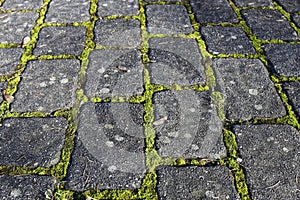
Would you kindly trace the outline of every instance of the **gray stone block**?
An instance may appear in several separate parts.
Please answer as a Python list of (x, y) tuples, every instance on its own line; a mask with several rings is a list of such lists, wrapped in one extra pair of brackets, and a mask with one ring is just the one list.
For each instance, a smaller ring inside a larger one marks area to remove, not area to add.
[(189, 17), (189, 16), (185, 7), (181, 5), (148, 5), (146, 7), (147, 29), (149, 33), (160, 34), (185, 34), (192, 33), (193, 31)]
[(31, 1), (25, 0), (5, 0), (2, 6), (3, 9), (8, 10), (29, 10), (40, 9), (43, 5), (43, 0), (29, 0)]
[(51, 26), (49, 27), (45, 27), (40, 31), (38, 40), (35, 48), (33, 54), (37, 56), (42, 55), (67, 55), (65, 54), (77, 55), (77, 56), (81, 54), (84, 48), (85, 44), (85, 35), (86, 29), (83, 27), (68, 26), (64, 27), (58, 26)]
[(145, 146), (144, 142), (143, 121), (143, 106), (140, 104), (118, 103), (87, 103), (82, 106), (79, 118), (78, 134), (75, 145), (75, 149), (72, 156), (71, 165), (68, 172), (67, 181), (67, 188), (77, 191), (83, 191), (89, 189), (135, 189), (140, 187), (142, 179), (146, 171), (145, 160), (145, 156), (143, 150)]
[(300, 45), (298, 44), (272, 44), (268, 45), (265, 45), (264, 49), (269, 60), (270, 60), (272, 68), (273, 68), (278, 75), (282, 76), (286, 76), (290, 77), (295, 76), (300, 76), (300, 56), (299, 58), (300, 50)]
[(98, 6), (97, 15), (100, 17), (113, 15), (120, 16), (129, 16), (138, 15), (139, 13), (139, 5), (138, 0), (112, 1), (103, 0), (99, 0), (98, 2)]
[(157, 134), (156, 147), (160, 156), (164, 157), (181, 158), (179, 157), (196, 158), (200, 158), (219, 159), (226, 156), (226, 150), (223, 143), (222, 127), (222, 123), (217, 115), (216, 110), (213, 108), (209, 92), (183, 91), (163, 91), (155, 94), (153, 99), (154, 107), (154, 114), (155, 116), (153, 125)]
[(252, 9), (250, 10), (245, 10), (241, 12), (243, 17), (245, 18), (246, 22), (254, 34), (255, 35), (256, 35), (258, 39), (269, 40), (273, 39), (288, 40), (297, 40), (299, 39), (295, 30), (291, 27), (286, 19), (279, 11), (275, 10), (258, 10)]
[(243, 125), (234, 127), (234, 131), (237, 136), (237, 140), (240, 152), (241, 160), (241, 164), (244, 168), (246, 172), (246, 179), (251, 193), (252, 199), (299, 199), (300, 195), (299, 186), (299, 172), (300, 158), (299, 160), (300, 137), (299, 132), (294, 128), (288, 125), (264, 125)]
[(279, 4), (283, 6), (283, 8), (289, 12), (293, 13), (294, 12), (300, 12), (300, 1), (298, 0), (278, 0)]
[(106, 98), (115, 96), (126, 97), (130, 97), (134, 95), (141, 95), (143, 92), (143, 65), (141, 61), (141, 55), (139, 51), (133, 50), (94, 50), (89, 57), (89, 63), (87, 73), (87, 78), (85, 86), (85, 90), (88, 97), (93, 97), (97, 96), (101, 98)]
[(273, 6), (273, 2), (272, 4), (271, 0), (255, 0), (257, 1), (249, 0), (234, 0), (234, 1), (238, 7), (254, 7), (269, 6)]
[(38, 17), (38, 13), (28, 12), (27, 13), (23, 12), (13, 12), (11, 13), (0, 13), (0, 43), (12, 43), (21, 44), (24, 37), (29, 36), (30, 34), (31, 29), (33, 28)]
[(210, 167), (199, 167), (195, 166), (183, 167), (178, 167), (162, 166), (157, 169), (158, 179), (158, 191), (159, 199), (169, 200), (174, 199), (183, 199), (187, 200), (204, 199), (223, 199), (221, 200), (229, 199), (236, 200), (240, 199), (240, 198), (234, 187), (234, 181), (233, 177), (230, 172), (227, 168), (222, 166)]
[(71, 59), (57, 59), (55, 60), (43, 60), (33, 61), (29, 62), (27, 67), (22, 76), (23, 77), (19, 87), (18, 91), (15, 96), (15, 100), (12, 106), (12, 110), (17, 112), (36, 111), (48, 112), (50, 113), (56, 110), (63, 109), (67, 109), (71, 108), (76, 98), (75, 93), (77, 86), (77, 74), (80, 68), (80, 64), (79, 60)]
[(225, 22), (234, 23), (238, 23), (238, 20), (233, 10), (227, 0), (201, 0), (203, 1), (195, 0), (191, 0), (191, 5), (196, 18), (197, 22), (202, 23), (220, 23)]
[(0, 156), (0, 165), (21, 166), (31, 166), (38, 167), (36, 166), (48, 167), (56, 164), (60, 158), (60, 154), (63, 144), (66, 130), (68, 123), (64, 118), (12, 118), (3, 120), (2, 125), (0, 128), (1, 143)]
[(300, 15), (294, 15), (293, 18), (294, 21), (298, 27), (299, 29), (300, 27)]
[(54, 191), (55, 183), (56, 185), (57, 181), (55, 178), (48, 176), (26, 175), (18, 176), (0, 175), (0, 198), (3, 200), (33, 200), (31, 199), (40, 200), (45, 200), (46, 198), (46, 194), (48, 194)]
[(213, 65), (216, 75), (217, 83), (225, 101), (225, 114), (228, 119), (238, 120), (239, 119), (250, 119), (254, 117), (263, 118), (272, 118), (284, 116), (286, 112), (282, 102), (274, 87), (273, 83), (269, 78), (268, 72), (262, 63), (256, 59), (214, 59)]
[(138, 20), (132, 19), (101, 19), (96, 22), (94, 33), (95, 35), (95, 43), (98, 45), (108, 46), (121, 47), (137, 47), (141, 42), (141, 34), (140, 23)]
[(288, 96), (289, 100), (293, 107), (296, 115), (297, 115), (298, 119), (300, 119), (300, 82), (286, 82), (282, 84), (283, 88), (286, 92)]
[(19, 63), (20, 62), (23, 51), (23, 49), (19, 48), (11, 48), (7, 49), (0, 49), (0, 75), (6, 75), (14, 73), (14, 70), (15, 68)]
[(89, 13), (90, 5), (90, 1), (88, 0), (51, 0), (50, 5), (46, 15), (45, 22), (50, 23), (67, 23), (80, 22), (84, 22), (89, 21), (90, 16)]
[(245, 33), (241, 28), (235, 27), (225, 27), (217, 26), (211, 27), (207, 26), (209, 27), (203, 27), (201, 28), (201, 32), (204, 37), (209, 52), (213, 54), (217, 54), (221, 53), (226, 54), (242, 54), (255, 53), (255, 51), (251, 44), (249, 39)]
[(151, 61), (149, 68), (150, 72), (151, 80), (153, 83), (165, 85), (170, 85), (174, 84), (183, 85), (205, 84), (206, 77), (205, 76), (204, 68), (201, 63), (202, 59), (197, 43), (194, 39), (176, 38), (153, 38), (149, 40), (149, 57)]

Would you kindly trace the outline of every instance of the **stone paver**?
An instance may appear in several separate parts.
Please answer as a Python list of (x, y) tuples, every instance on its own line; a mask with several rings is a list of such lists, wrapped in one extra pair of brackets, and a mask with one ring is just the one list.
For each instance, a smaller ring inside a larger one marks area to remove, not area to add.
[(201, 32), (203, 35), (206, 42), (208, 51), (213, 54), (225, 53), (236, 54), (240, 54), (255, 53), (255, 51), (251, 44), (249, 39), (241, 28), (235, 27), (225, 27), (218, 26), (214, 27), (203, 27), (201, 28)]
[(257, 1), (249, 0), (234, 0), (234, 1), (238, 7), (254, 7), (267, 6), (271, 6), (273, 5), (271, 1), (272, 0), (255, 0)]
[(273, 39), (288, 40), (295, 40), (299, 39), (294, 29), (291, 27), (286, 19), (279, 11), (275, 10), (258, 10), (252, 9), (250, 10), (246, 10), (242, 11), (242, 15), (246, 20), (246, 22), (250, 27), (253, 32), (257, 37), (258, 39), (269, 40)]
[(23, 52), (23, 49), (19, 48), (11, 48), (7, 49), (0, 49), (0, 75), (4, 75), (11, 74), (14, 72), (15, 67), (19, 64), (21, 56)]
[[(7, 86), (7, 82), (0, 82), (0, 91), (5, 90)], [(0, 102), (3, 101), (3, 95), (0, 95)]]
[(129, 0), (115, 1), (99, 0), (98, 3), (98, 8), (97, 13), (100, 17), (113, 15), (118, 16), (122, 16), (129, 15), (131, 16), (140, 14), (139, 13), (139, 5), (138, 0)]
[(283, 6), (283, 8), (287, 10), (287, 11), (292, 13), (295, 12), (299, 12), (300, 10), (300, 4), (299, 0), (278, 0), (279, 4)]
[(300, 118), (300, 82), (286, 82), (282, 85), (284, 90), (285, 90), (292, 105), (294, 107), (295, 113), (297, 116), (299, 120)]
[(240, 151), (240, 155), (242, 160), (241, 164), (245, 168), (247, 175), (247, 179), (252, 196), (253, 199), (298, 199), (300, 194), (299, 191), (299, 167), (300, 161), (299, 157), (300, 139), (299, 132), (294, 128), (288, 125), (242, 125), (240, 126), (235, 126), (234, 131), (237, 136)]
[(299, 29), (300, 25), (300, 15), (294, 15), (293, 18), (294, 21), (298, 27)]
[(62, 147), (65, 135), (65, 131), (67, 127), (67, 121), (63, 118), (11, 118), (4, 120), (0, 129), (0, 138), (1, 143), (0, 154), (0, 165), (27, 166), (41, 166), (48, 167), (54, 165), (59, 161), (60, 155), (60, 151)]
[(3, 9), (8, 10), (29, 10), (40, 9), (43, 5), (43, 0), (32, 0), (28, 1), (20, 0), (5, 0), (2, 6)]
[(290, 77), (295, 76), (300, 76), (300, 59), (298, 55), (299, 55), (300, 51), (300, 45), (284, 44), (272, 44), (268, 45), (265, 45), (265, 50), (266, 54), (270, 61), (275, 71), (278, 75)]

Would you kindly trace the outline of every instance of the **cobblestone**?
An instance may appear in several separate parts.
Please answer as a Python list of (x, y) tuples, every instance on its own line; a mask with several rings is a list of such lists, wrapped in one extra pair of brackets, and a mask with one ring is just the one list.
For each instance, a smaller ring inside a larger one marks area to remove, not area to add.
[(289, 12), (299, 12), (300, 10), (300, 3), (299, 1), (287, 0), (278, 0), (279, 4), (280, 4)]
[(30, 10), (39, 9), (41, 8), (43, 4), (43, 0), (33, 0), (29, 1), (19, 0), (8, 0), (4, 1), (2, 8), (6, 10)]
[(13, 73), (15, 68), (19, 63), (21, 56), (23, 52), (23, 49), (19, 48), (12, 48), (8, 49), (0, 49), (0, 75), (6, 75), (11, 74)]
[(271, 1), (269, 0), (259, 0), (255, 1), (251, 0), (234, 0), (237, 5), (237, 6), (242, 7), (254, 7), (267, 6), (271, 6), (273, 5)]
[(300, 95), (300, 83), (298, 82), (285, 82), (284, 84), (283, 82), (283, 87), (285, 90), (291, 102), (291, 103), (295, 110), (295, 112), (299, 119), (300, 119)]
[(98, 3), (98, 9), (97, 13), (100, 17), (112, 15), (119, 16), (128, 15), (130, 16), (139, 14), (139, 7), (138, 0), (112, 1), (103, 0), (99, 0)]

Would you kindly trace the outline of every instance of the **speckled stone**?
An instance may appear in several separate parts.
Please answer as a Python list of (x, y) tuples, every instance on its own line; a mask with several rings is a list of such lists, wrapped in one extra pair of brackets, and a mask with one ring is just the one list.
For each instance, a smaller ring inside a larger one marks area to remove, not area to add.
[(300, 119), (300, 82), (286, 82), (282, 84), (284, 91), (287, 93), (289, 100), (293, 107), (296, 115), (297, 115), (298, 119)]
[(46, 15), (45, 22), (50, 23), (64, 23), (83, 22), (88, 21), (90, 17), (89, 14), (90, 4), (90, 0), (51, 0), (50, 5)]
[(148, 5), (146, 7), (147, 29), (149, 33), (160, 34), (185, 34), (192, 33), (193, 31), (189, 17), (187, 11), (185, 7), (181, 5)]
[(23, 166), (32, 166), (36, 167), (38, 166), (47, 167), (55, 165), (60, 160), (60, 151), (63, 145), (66, 130), (68, 123), (64, 118), (11, 118), (9, 119), (5, 119), (0, 127), (0, 140), (1, 144), (0, 155), (0, 165)]
[(43, 0), (29, 0), (5, 0), (2, 6), (3, 9), (8, 10), (29, 10), (40, 9), (43, 5)]
[(254, 0), (256, 1), (250, 0), (234, 0), (234, 1), (238, 7), (254, 7), (269, 6), (273, 6), (273, 2), (272, 4), (271, 0)]
[(234, 133), (236, 134), (241, 160), (241, 164), (246, 172), (246, 179), (249, 189), (251, 192), (252, 199), (299, 199), (300, 195), (299, 186), (300, 171), (299, 167), (300, 163), (299, 151), (300, 147), (300, 136), (298, 131), (294, 128), (288, 125), (269, 125), (263, 124), (261, 125), (242, 125), (234, 127)]
[(23, 49), (19, 48), (10, 48), (8, 49), (0, 49), (0, 75), (6, 75), (14, 73), (14, 71), (15, 67), (19, 64), (23, 51)]
[(43, 60), (33, 61), (29, 62), (22, 76), (22, 79), (17, 92), (15, 96), (15, 100), (12, 106), (12, 110), (17, 112), (36, 111), (48, 112), (50, 113), (56, 110), (63, 109), (67, 109), (71, 108), (75, 100), (75, 91), (77, 87), (77, 74), (79, 70), (80, 66), (79, 60), (71, 59), (57, 59), (55, 60)]
[(98, 6), (97, 15), (100, 17), (113, 15), (120, 16), (129, 16), (138, 15), (139, 13), (139, 5), (138, 0), (123, 0), (115, 1), (99, 0), (98, 2)]
[(295, 22), (299, 29), (300, 27), (300, 15), (294, 15), (293, 18), (294, 23)]
[(295, 31), (289, 24), (285, 17), (277, 10), (258, 10), (253, 9), (249, 10), (244, 10), (241, 12), (246, 21), (250, 28), (257, 37), (258, 39), (269, 40), (273, 39), (290, 40), (295, 40), (299, 39), (296, 32)]
[(158, 180), (158, 191), (159, 199), (163, 200), (166, 199), (187, 199), (191, 200), (196, 199), (223, 199), (221, 200), (230, 199), (239, 200), (240, 198), (234, 186), (234, 179), (231, 173), (227, 168), (223, 166), (209, 167), (196, 167), (198, 166), (179, 167), (163, 166), (157, 168)]
[(201, 28), (201, 32), (204, 37), (204, 39), (206, 42), (207, 48), (210, 53), (215, 54), (223, 53), (224, 54), (242, 54), (255, 53), (255, 51), (251, 44), (249, 39), (245, 33), (241, 28), (235, 27), (226, 27), (216, 26), (212, 27), (208, 26), (209, 27), (203, 27)]
[(33, 28), (38, 17), (38, 13), (32, 12), (23, 13), (21, 12), (13, 12), (11, 13), (0, 13), (0, 43), (12, 43), (21, 44), (24, 37), (29, 36), (30, 34), (31, 29)]
[(292, 13), (296, 12), (300, 12), (300, 1), (298, 0), (278, 0), (279, 4), (283, 6), (283, 8), (287, 10), (287, 11)]

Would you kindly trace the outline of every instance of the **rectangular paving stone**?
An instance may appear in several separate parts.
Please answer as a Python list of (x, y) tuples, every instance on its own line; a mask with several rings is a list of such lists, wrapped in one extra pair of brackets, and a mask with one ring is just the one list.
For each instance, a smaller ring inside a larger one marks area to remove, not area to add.
[(213, 107), (210, 105), (212, 104), (209, 92), (183, 91), (165, 91), (163, 92), (155, 93), (153, 98), (154, 108), (154, 120), (153, 125), (157, 134), (156, 147), (160, 156), (164, 157), (179, 158), (183, 157), (190, 158), (200, 158), (219, 159), (226, 156), (226, 150), (223, 142), (222, 127), (222, 123)]
[(191, 33), (194, 31), (191, 25), (190, 21), (189, 16), (185, 7), (181, 5), (148, 5), (145, 10), (146, 14), (147, 24), (147, 30), (149, 33), (158, 34), (186, 34)]
[(294, 109), (296, 116), (297, 114), (298, 119), (300, 119), (300, 82), (284, 82), (282, 85), (284, 89), (288, 96), (288, 98)]
[(227, 0), (203, 0), (201, 1), (197, 0), (190, 0), (191, 5), (197, 22), (202, 23), (220, 23), (225, 22), (234, 23), (238, 23), (238, 19), (235, 14), (233, 10)]
[(269, 78), (268, 72), (262, 63), (262, 62), (257, 59), (233, 59), (214, 59), (213, 65), (216, 75), (217, 83), (219, 86), (223, 96), (225, 109), (226, 118), (234, 120), (242, 119), (246, 120), (254, 117), (263, 118), (272, 118), (284, 116), (286, 113), (285, 109), (275, 88), (272, 82)]
[(290, 77), (295, 76), (300, 76), (300, 56), (299, 58), (300, 50), (300, 45), (298, 44), (268, 44), (270, 45), (265, 45), (264, 48), (266, 54), (270, 62), (272, 67), (278, 75), (282, 76), (286, 76)]
[(29, 10), (40, 9), (43, 5), (43, 0), (29, 0), (31, 1), (25, 0), (5, 0), (2, 6), (3, 9), (8, 10)]
[(29, 36), (31, 31), (35, 24), (38, 17), (38, 13), (34, 12), (18, 12), (13, 12), (11, 13), (0, 13), (0, 43), (4, 43), (5, 44), (10, 43), (21, 44), (24, 37)]
[(222, 166), (210, 167), (202, 167), (192, 166), (182, 167), (162, 166), (157, 168), (158, 180), (158, 191), (159, 199), (183, 199), (187, 200), (204, 199), (223, 199), (221, 200), (229, 199), (236, 200), (240, 199), (240, 198), (234, 187), (234, 179), (230, 172), (227, 168)]
[(90, 189), (135, 189), (141, 187), (141, 182), (146, 171), (144, 150), (145, 144), (144, 144), (143, 115), (143, 104), (117, 103), (86, 103), (81, 108), (79, 119), (78, 133), (75, 145), (75, 149), (72, 155), (71, 164), (69, 168), (66, 183), (66, 188), (77, 191), (82, 191)]
[(0, 150), (0, 165), (2, 166), (6, 165), (15, 166), (32, 166), (36, 167), (38, 166), (47, 167), (55, 165), (60, 160), (60, 154), (63, 144), (66, 130), (68, 123), (64, 118), (11, 118), (9, 119), (4, 119), (0, 128), (0, 141), (1, 145)]
[(129, 0), (115, 1), (99, 0), (98, 2), (98, 6), (97, 15), (100, 17), (113, 15), (118, 16), (129, 16), (138, 15), (139, 13), (139, 4), (138, 0)]
[(67, 23), (80, 22), (84, 22), (89, 21), (90, 16), (89, 14), (90, 4), (90, 0), (51, 0), (50, 5), (46, 15), (45, 22), (50, 23)]
[(300, 1), (298, 0), (278, 0), (278, 3), (283, 6), (284, 10), (285, 9), (289, 12), (300, 12)]
[(58, 181), (54, 178), (49, 176), (27, 175), (10, 176), (8, 175), (0, 175), (0, 198), (3, 200), (33, 200), (31, 199), (40, 200), (45, 200), (46, 198), (46, 193), (53, 192)]
[(208, 51), (213, 54), (217, 54), (221, 53), (226, 54), (242, 54), (255, 53), (255, 51), (251, 44), (249, 39), (243, 30), (243, 29), (237, 27), (207, 26), (208, 27), (203, 27), (201, 28), (201, 32), (204, 37), (204, 39), (206, 43)]
[(273, 2), (272, 4), (271, 0), (254, 0), (256, 1), (252, 0), (234, 0), (234, 1), (238, 7), (254, 7), (269, 6), (273, 6)]
[(79, 60), (73, 59), (57, 59), (55, 60), (43, 60), (33, 61), (29, 62), (22, 76), (22, 80), (19, 85), (18, 90), (15, 96), (15, 100), (12, 105), (12, 110), (17, 112), (38, 111), (46, 112), (50, 113), (56, 110), (63, 109), (67, 109), (71, 108), (76, 98), (75, 93), (77, 86), (77, 82), (78, 72), (80, 68), (80, 64)]
[(204, 69), (201, 63), (202, 59), (196, 40), (192, 39), (180, 38), (173, 38), (167, 37), (165, 38), (151, 38), (149, 41), (149, 57), (151, 61), (149, 68), (151, 79), (152, 82), (157, 84), (168, 85), (176, 84), (181, 85), (191, 85), (200, 84), (204, 85), (206, 80)]
[(96, 45), (108, 46), (121, 47), (137, 47), (141, 42), (141, 34), (140, 23), (138, 20), (132, 19), (101, 19), (96, 22), (96, 23), (94, 31), (95, 37), (95, 41)]
[(87, 71), (87, 77), (86, 82), (84, 88), (88, 97), (93, 97), (97, 96), (101, 98), (106, 98), (115, 96), (126, 97), (130, 97), (136, 95), (140, 95), (144, 92), (143, 85), (143, 71), (144, 67), (141, 61), (141, 52), (134, 50), (93, 50), (89, 56), (89, 63)]
[(2, 48), (4, 49), (0, 49), (0, 75), (6, 75), (14, 73), (14, 70), (15, 68), (19, 63), (20, 62), (23, 51), (23, 49), (19, 48), (10, 48), (6, 49)]
[(243, 17), (245, 18), (246, 22), (252, 31), (254, 35), (256, 35), (258, 39), (269, 40), (275, 39), (284, 40), (297, 40), (299, 39), (295, 30), (291, 27), (286, 19), (279, 11), (275, 10), (258, 10), (252, 9), (250, 10), (244, 10), (241, 12)]
[(35, 48), (33, 54), (37, 56), (42, 55), (67, 55), (67, 54), (79, 56), (82, 52), (84, 48), (85, 42), (85, 34), (86, 30), (85, 27), (65, 26), (67, 27), (59, 26), (52, 26), (48, 27), (45, 27), (41, 29), (37, 43)]
[(299, 187), (299, 172), (300, 158), (299, 160), (300, 139), (299, 132), (294, 128), (288, 125), (269, 125), (263, 124), (261, 125), (243, 125), (234, 127), (234, 131), (237, 136), (237, 141), (239, 146), (239, 150), (241, 158), (241, 164), (246, 171), (246, 180), (248, 184), (252, 199), (299, 199), (300, 194)]

